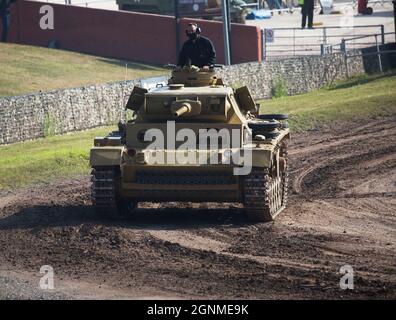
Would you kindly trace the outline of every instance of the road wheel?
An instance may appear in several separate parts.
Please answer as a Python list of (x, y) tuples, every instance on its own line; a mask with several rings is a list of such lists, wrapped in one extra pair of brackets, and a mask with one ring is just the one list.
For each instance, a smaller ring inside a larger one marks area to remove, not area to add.
[(258, 115), (258, 118), (264, 120), (276, 120), (280, 121), (289, 119), (287, 114), (261, 114), (263, 115)]
[(248, 125), (252, 130), (253, 137), (257, 135), (261, 135), (265, 136), (266, 139), (272, 139), (277, 137), (280, 133), (277, 129), (281, 127), (282, 125), (283, 124), (277, 121), (269, 121), (255, 120), (257, 121), (252, 121), (248, 123)]
[(280, 122), (277, 121), (269, 122), (257, 120), (255, 122), (254, 120), (250, 122), (249, 121), (248, 126), (255, 132), (262, 132), (275, 130), (281, 126)]

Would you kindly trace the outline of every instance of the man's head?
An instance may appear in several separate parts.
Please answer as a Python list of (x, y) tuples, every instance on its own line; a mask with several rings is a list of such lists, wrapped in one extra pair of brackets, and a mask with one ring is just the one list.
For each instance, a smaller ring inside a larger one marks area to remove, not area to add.
[(195, 23), (189, 23), (188, 27), (187, 25), (186, 33), (187, 37), (191, 40), (196, 40), (199, 36), (201, 32), (201, 30), (199, 26)]

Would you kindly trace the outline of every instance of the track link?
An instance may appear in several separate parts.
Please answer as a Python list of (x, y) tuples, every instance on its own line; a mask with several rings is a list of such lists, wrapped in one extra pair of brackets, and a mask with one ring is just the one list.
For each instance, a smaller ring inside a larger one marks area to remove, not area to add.
[(289, 175), (289, 174), (287, 162), (288, 160), (288, 153), (287, 142), (285, 141), (281, 143), (280, 156), (284, 158), (286, 163), (286, 165), (285, 169), (282, 173), (282, 178), (283, 182), (282, 191), (283, 192), (282, 199), (282, 206), (285, 208), (287, 204), (288, 198)]
[[(245, 179), (245, 199), (244, 204), (246, 213), (250, 221), (266, 222), (273, 221), (278, 214), (286, 207), (287, 197), (288, 175), (286, 165), (279, 176), (272, 176), (273, 171), (269, 168), (253, 167), (251, 172)], [(280, 152), (280, 156), (284, 158), (286, 164), (287, 151), (286, 144), (283, 142)]]
[(96, 212), (102, 215), (105, 214), (117, 214), (117, 184), (116, 186), (118, 176), (117, 175), (117, 171), (115, 167), (93, 167), (91, 174), (91, 179), (92, 183), (91, 188), (91, 200)]

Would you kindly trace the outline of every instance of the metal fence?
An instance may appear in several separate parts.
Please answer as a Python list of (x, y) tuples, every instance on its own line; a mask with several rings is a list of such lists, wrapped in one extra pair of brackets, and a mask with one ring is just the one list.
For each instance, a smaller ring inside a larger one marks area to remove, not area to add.
[[(378, 67), (378, 72), (384, 72), (383, 58), (390, 59), (386, 56), (392, 53), (393, 59), (396, 54), (396, 50), (390, 50), (381, 48), (381, 44), (385, 44), (381, 41), (387, 36), (395, 37), (395, 32), (389, 32), (391, 33), (368, 35), (370, 36), (361, 36), (343, 39), (342, 40), (339, 46), (340, 50), (344, 53), (344, 56), (347, 73), (349, 69), (348, 66), (348, 60), (355, 57), (360, 56), (364, 58), (370, 56), (374, 57), (377, 61)], [(375, 40), (371, 40), (375, 45), (370, 47), (372, 48), (371, 52), (362, 52), (356, 53), (354, 46), (354, 41), (360, 41), (363, 39), (369, 39), (367, 38)], [(349, 77), (349, 74), (346, 75)]]
[[(289, 28), (280, 28), (262, 29), (262, 36), (263, 44), (262, 57), (263, 61), (305, 55), (318, 55), (326, 53), (330, 50), (333, 52), (341, 51), (340, 45), (343, 39), (350, 38), (354, 38), (349, 44), (353, 49), (357, 49), (376, 45), (376, 40), (383, 44), (394, 41), (394, 35), (385, 32), (384, 25), (357, 25), (359, 26), (347, 27), (334, 26), (326, 27), (317, 27), (313, 29)], [(371, 37), (377, 35), (376, 38)]]

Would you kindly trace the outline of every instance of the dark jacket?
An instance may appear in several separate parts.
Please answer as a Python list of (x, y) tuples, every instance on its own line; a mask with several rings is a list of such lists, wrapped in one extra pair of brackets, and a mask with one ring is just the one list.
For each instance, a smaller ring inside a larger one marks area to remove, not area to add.
[(16, 0), (0, 0), (0, 16), (11, 13), (10, 12), (10, 4), (16, 2)]
[(212, 43), (207, 37), (199, 36), (194, 42), (190, 39), (185, 42), (180, 52), (178, 61), (178, 65), (182, 67), (188, 63), (188, 59), (191, 59), (191, 64), (201, 68), (204, 66), (209, 66), (214, 64), (216, 55), (214, 47)]

